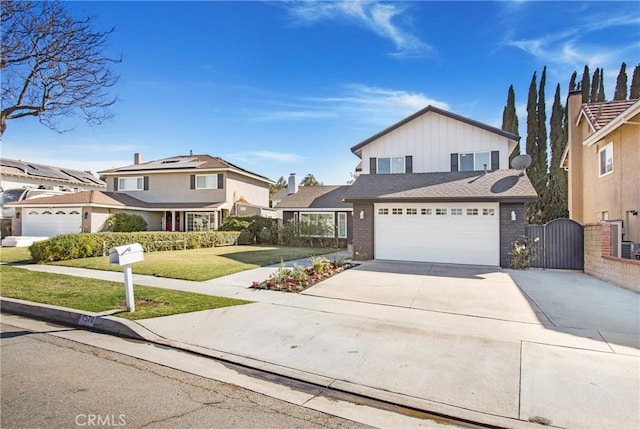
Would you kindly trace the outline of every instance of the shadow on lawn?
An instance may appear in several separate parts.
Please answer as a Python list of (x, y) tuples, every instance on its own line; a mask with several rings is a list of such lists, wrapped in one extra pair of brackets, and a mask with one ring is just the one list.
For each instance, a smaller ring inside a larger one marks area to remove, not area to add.
[(227, 258), (237, 262), (248, 264), (254, 264), (260, 266), (266, 266), (278, 264), (282, 261), (287, 262), (287, 261), (308, 258), (314, 256), (320, 256), (334, 252), (338, 249), (315, 249), (295, 248), (295, 250), (290, 250), (279, 248), (265, 248), (256, 250), (244, 251), (229, 253), (218, 255), (222, 258)]

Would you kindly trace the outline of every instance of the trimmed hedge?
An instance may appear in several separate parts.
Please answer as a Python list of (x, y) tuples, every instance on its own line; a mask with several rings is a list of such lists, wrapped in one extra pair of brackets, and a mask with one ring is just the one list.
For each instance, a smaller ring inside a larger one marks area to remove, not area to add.
[(139, 214), (115, 213), (110, 215), (105, 223), (104, 232), (138, 232), (147, 230), (148, 225), (145, 219)]
[(58, 235), (47, 240), (36, 242), (29, 248), (32, 258), (35, 262), (40, 263), (100, 256), (108, 254), (110, 248), (133, 243), (140, 243), (145, 252), (205, 248), (236, 244), (240, 235), (238, 231), (209, 231), (205, 232), (151, 232), (71, 234)]

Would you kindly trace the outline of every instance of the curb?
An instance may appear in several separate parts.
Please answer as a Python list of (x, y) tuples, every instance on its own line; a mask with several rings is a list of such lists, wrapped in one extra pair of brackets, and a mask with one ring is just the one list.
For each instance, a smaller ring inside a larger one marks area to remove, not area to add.
[(0, 297), (0, 312), (31, 318), (64, 325), (161, 345), (230, 363), (331, 389), (340, 392), (344, 392), (403, 407), (410, 408), (459, 422), (488, 428), (539, 429), (540, 425), (523, 420), (478, 412), (435, 401), (379, 389), (371, 386), (361, 385), (271, 363), (235, 354), (171, 340), (160, 336), (133, 321), (110, 316), (111, 312), (103, 313), (96, 313), (11, 298)]

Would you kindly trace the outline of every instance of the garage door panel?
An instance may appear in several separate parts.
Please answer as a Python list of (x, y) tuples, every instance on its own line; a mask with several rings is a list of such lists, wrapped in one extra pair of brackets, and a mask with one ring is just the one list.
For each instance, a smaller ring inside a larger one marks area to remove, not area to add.
[[(375, 259), (382, 259), (489, 265), (499, 265), (499, 224), (497, 203), (481, 203), (448, 204), (375, 204)], [(447, 215), (435, 215), (435, 208), (447, 208)], [(467, 215), (467, 208), (478, 208), (478, 215)], [(482, 215), (482, 208), (493, 209), (493, 216)], [(418, 215), (408, 215), (405, 208), (416, 208)], [(451, 215), (451, 208), (462, 209), (462, 215)], [(392, 214), (392, 208), (403, 208), (402, 214)], [(389, 214), (379, 214), (379, 208), (387, 208)], [(430, 209), (431, 215), (421, 214), (423, 208)]]
[(78, 233), (82, 232), (82, 221), (80, 209), (72, 209), (68, 210), (63, 210), (64, 214), (48, 213), (48, 210), (33, 210), (24, 214), (22, 233), (25, 236), (51, 237), (57, 235), (67, 233)]

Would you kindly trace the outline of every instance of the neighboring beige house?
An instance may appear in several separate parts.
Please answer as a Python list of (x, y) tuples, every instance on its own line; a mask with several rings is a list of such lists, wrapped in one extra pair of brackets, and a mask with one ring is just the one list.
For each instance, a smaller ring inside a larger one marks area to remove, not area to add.
[(139, 154), (135, 154), (132, 165), (99, 172), (107, 183), (107, 191), (91, 191), (25, 201), (12, 204), (16, 209), (22, 235), (47, 236), (72, 232), (96, 232), (102, 230), (109, 214), (122, 212), (139, 214), (146, 219), (150, 231), (204, 231), (217, 229), (227, 215), (234, 214), (262, 214), (263, 210), (268, 212), (270, 179), (237, 166), (217, 157), (206, 155), (195, 155), (179, 156), (142, 163)]
[(569, 125), (568, 136), (568, 144), (563, 155), (563, 165), (568, 171), (569, 218), (583, 224), (605, 221), (620, 224), (621, 240), (640, 243), (640, 100), (626, 100), (583, 104), (580, 91), (569, 93), (568, 104)]

